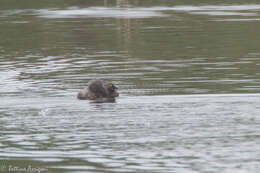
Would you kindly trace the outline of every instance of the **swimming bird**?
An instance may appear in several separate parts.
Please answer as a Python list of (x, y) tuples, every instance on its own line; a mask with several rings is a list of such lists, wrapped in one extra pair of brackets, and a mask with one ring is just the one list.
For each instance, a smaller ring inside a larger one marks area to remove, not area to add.
[(105, 98), (110, 99), (114, 99), (114, 98), (119, 96), (119, 94), (117, 91), (118, 88), (113, 84), (109, 82), (106, 82), (102, 80), (92, 80), (88, 82), (88, 87), (82, 90), (78, 93), (77, 98), (81, 100), (90, 100), (103, 99)]

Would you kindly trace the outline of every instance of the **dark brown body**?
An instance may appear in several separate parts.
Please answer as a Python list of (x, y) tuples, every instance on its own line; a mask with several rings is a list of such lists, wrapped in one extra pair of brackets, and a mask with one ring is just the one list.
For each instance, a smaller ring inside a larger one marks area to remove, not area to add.
[(102, 80), (93, 80), (88, 83), (88, 87), (84, 89), (78, 93), (77, 98), (81, 100), (93, 100), (101, 98), (114, 98), (119, 96), (119, 93), (116, 91), (117, 89), (118, 88), (111, 83), (105, 82)]

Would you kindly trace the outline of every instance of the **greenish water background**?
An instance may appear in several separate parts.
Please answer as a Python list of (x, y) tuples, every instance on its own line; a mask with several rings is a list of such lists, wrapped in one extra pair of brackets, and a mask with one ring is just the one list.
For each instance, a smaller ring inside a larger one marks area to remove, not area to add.
[[(41, 172), (159, 172), (179, 173), (208, 172), (257, 172), (259, 168), (259, 115), (260, 35), (260, 5), (258, 1), (232, 1), (186, 0), (182, 1), (162, 0), (158, 1), (152, 0), (98, 0), (94, 1), (86, 0), (27, 1), (4, 0), (0, 1), (0, 135), (0, 172), (23, 172), (11, 168), (42, 168)], [(120, 96), (115, 103), (96, 104), (85, 101), (78, 101), (75, 97), (78, 91), (86, 86), (88, 80), (100, 78), (114, 82), (119, 88)]]

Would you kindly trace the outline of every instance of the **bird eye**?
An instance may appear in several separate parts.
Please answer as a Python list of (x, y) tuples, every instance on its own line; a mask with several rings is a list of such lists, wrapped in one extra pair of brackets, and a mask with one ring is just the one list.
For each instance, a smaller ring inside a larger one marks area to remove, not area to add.
[(109, 88), (113, 88), (113, 84), (109, 84)]

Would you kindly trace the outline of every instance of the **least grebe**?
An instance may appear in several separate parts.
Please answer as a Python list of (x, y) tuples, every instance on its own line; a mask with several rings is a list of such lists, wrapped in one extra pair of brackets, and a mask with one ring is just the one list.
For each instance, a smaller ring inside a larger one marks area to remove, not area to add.
[(88, 87), (84, 89), (78, 93), (77, 98), (81, 100), (93, 100), (101, 98), (114, 98), (119, 96), (119, 94), (117, 91), (118, 88), (113, 84), (109, 82), (106, 82), (102, 80), (92, 80), (88, 82)]

